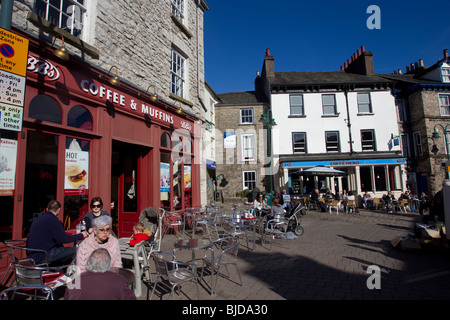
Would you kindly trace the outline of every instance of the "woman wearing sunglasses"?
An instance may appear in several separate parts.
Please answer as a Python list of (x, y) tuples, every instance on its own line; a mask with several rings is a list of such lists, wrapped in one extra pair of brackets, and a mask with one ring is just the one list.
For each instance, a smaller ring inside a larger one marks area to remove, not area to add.
[(111, 267), (122, 268), (122, 263), (120, 251), (120, 247), (118, 239), (112, 235), (112, 218), (108, 215), (101, 215), (101, 216), (93, 220), (93, 233), (81, 242), (77, 251), (76, 264), (80, 272), (84, 272), (85, 270), (87, 260), (93, 251), (100, 248), (107, 249), (111, 257)]
[(86, 230), (89, 234), (92, 233), (93, 229), (93, 220), (98, 217), (104, 215), (109, 215), (108, 211), (102, 210), (103, 204), (102, 199), (99, 197), (93, 197), (90, 203), (90, 207), (92, 211), (87, 213), (84, 218), (84, 221), (86, 226)]

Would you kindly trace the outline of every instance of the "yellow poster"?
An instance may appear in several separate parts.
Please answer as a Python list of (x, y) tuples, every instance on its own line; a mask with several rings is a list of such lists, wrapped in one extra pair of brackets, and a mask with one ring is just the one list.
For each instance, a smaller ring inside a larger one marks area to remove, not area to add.
[(28, 55), (29, 40), (16, 34), (1, 28), (0, 29), (0, 70), (6, 71), (11, 73), (25, 77), (26, 75)]

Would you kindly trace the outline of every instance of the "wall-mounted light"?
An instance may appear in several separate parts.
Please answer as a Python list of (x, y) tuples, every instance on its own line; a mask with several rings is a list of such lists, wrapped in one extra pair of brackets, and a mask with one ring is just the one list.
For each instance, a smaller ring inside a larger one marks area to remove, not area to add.
[(156, 92), (156, 87), (153, 85), (151, 85), (147, 88), (146, 93), (147, 93), (150, 87), (153, 87), (154, 91), (155, 92), (151, 95), (149, 95), (149, 96), (151, 100), (151, 101), (156, 102), (160, 99), (159, 98)]
[(112, 66), (109, 70), (108, 72), (108, 76), (111, 71), (113, 67), (114, 68), (116, 69), (116, 73), (115, 76), (111, 77), (110, 77), (109, 81), (112, 85), (117, 86), (121, 85), (120, 84), (120, 81), (118, 77), (118, 68), (116, 66)]
[(176, 111), (178, 114), (182, 114), (183, 112), (181, 105), (179, 101), (176, 101), (173, 106), (174, 108), (178, 102), (179, 104), (179, 106)]
[(58, 36), (54, 37), (51, 47), (53, 47), (57, 38), (59, 36), (60, 38), (61, 36), (62, 43), (61, 47), (57, 49), (54, 50), (54, 54), (61, 59), (65, 61), (68, 61), (69, 59), (69, 54), (66, 48), (65, 49), (64, 38), (62, 35), (58, 35)]

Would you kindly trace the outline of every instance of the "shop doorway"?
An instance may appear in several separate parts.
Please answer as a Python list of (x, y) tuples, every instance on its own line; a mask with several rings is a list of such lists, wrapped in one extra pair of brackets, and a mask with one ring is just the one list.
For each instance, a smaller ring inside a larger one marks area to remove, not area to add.
[(113, 219), (113, 228), (115, 233), (120, 237), (131, 236), (133, 226), (139, 219), (139, 212), (140, 208), (139, 199), (141, 199), (143, 190), (139, 187), (142, 185), (140, 180), (144, 178), (141, 173), (143, 164), (142, 159), (149, 153), (149, 148), (139, 146), (116, 141), (113, 141), (112, 150), (112, 163), (111, 190), (111, 215)]

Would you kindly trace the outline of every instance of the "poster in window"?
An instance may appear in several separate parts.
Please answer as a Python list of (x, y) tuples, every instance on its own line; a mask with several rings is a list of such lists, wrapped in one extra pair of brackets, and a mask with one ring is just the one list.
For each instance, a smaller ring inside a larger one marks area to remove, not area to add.
[(10, 196), (14, 195), (15, 185), (16, 159), (17, 157), (17, 141), (15, 140), (1, 138), (0, 141), (0, 196)]
[(184, 187), (185, 191), (190, 191), (191, 189), (191, 166), (185, 165), (184, 168)]
[(169, 192), (170, 190), (170, 167), (168, 163), (160, 163), (160, 192)]
[(88, 179), (89, 157), (89, 152), (78, 150), (66, 149), (65, 158), (65, 170), (64, 193), (66, 195), (88, 195)]

